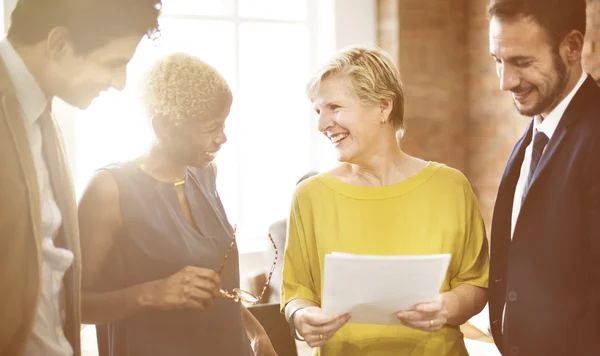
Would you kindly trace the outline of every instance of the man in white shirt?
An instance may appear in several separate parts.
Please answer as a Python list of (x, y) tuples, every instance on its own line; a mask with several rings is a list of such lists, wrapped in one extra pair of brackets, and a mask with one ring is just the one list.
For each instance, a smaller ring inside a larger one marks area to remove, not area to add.
[(152, 35), (157, 31), (161, 0), (19, 0), (13, 13), (7, 39), (0, 41), (0, 182), (0, 356), (40, 355), (49, 356), (80, 355), (80, 283), (81, 275), (77, 216), (72, 184), (58, 130), (52, 117), (51, 102), (55, 96), (78, 108), (84, 109), (103, 91), (112, 88), (123, 89), (126, 78), (126, 66), (144, 35)]
[(586, 25), (586, 0), (491, 0), (488, 12), (490, 19), (490, 51), (495, 61), (501, 89), (511, 92), (517, 111), (532, 120), (524, 135), (515, 146), (501, 181), (495, 206), (491, 237), (491, 257), (489, 303), (491, 328), (496, 343), (503, 355), (597, 355), (600, 349), (600, 231), (600, 89), (593, 79), (583, 71), (581, 61)]

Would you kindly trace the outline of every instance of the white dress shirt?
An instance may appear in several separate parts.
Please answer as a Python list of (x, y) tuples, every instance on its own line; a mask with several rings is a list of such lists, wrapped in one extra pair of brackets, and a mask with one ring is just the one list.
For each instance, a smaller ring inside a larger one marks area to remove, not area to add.
[[(534, 118), (533, 131), (534, 135), (537, 129), (544, 133), (550, 141), (565, 111), (575, 94), (579, 89), (587, 77), (587, 75), (584, 71), (576, 85), (572, 90), (548, 115), (543, 121), (539, 115)], [(525, 151), (524, 159), (521, 166), (520, 175), (516, 187), (513, 203), (511, 226), (511, 240), (519, 215), (525, 186), (529, 176), (529, 172), (532, 158), (533, 144), (533, 134), (531, 140)]]
[[(26, 355), (63, 356), (69, 356), (73, 354), (72, 347), (64, 335), (63, 331), (64, 315), (60, 307), (60, 295), (64, 273), (71, 266), (74, 256), (70, 250), (54, 247), (54, 240), (62, 223), (62, 217), (53, 192), (51, 181), (51, 174), (44, 156), (44, 137), (47, 133), (42, 134), (42, 124), (40, 119), (44, 115), (50, 115), (46, 111), (49, 103), (37, 82), (9, 41), (5, 39), (0, 42), (0, 53), (15, 89), (15, 93), (22, 109), (22, 115), (27, 125), (29, 141), (35, 165), (40, 192), (42, 232), (43, 238), (41, 249), (42, 259), (42, 266), (41, 293), (39, 297), (37, 313), (32, 332), (26, 348)], [(55, 152), (46, 152), (46, 154), (55, 154)]]

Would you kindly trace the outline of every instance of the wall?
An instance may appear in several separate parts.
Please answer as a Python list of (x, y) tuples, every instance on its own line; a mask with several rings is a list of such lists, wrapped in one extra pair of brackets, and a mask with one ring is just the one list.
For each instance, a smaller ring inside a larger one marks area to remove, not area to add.
[(467, 146), (467, 166), (466, 173), (478, 197), (482, 213), (488, 229), (491, 225), (493, 209), (498, 186), (507, 160), (516, 142), (522, 134), (529, 120), (516, 112), (510, 94), (501, 91), (499, 87), (499, 80), (495, 71), (495, 66), (489, 54), (488, 21), (486, 16), (487, 0), (469, 0), (468, 9), (469, 28), (467, 38), (469, 58), (469, 75), (467, 97), (468, 113), (467, 119), (468, 131), (464, 141)]
[(583, 61), (585, 70), (595, 78), (600, 78), (600, 0), (588, 0), (587, 11), (586, 43), (584, 49), (584, 56)]
[[(402, 142), (404, 148), (409, 152), (424, 158), (440, 161), (463, 171), (469, 179), (477, 195), (488, 231), (490, 227), (497, 188), (507, 160), (516, 142), (522, 134), (529, 120), (515, 112), (510, 94), (501, 91), (493, 62), (489, 56), (488, 43), (488, 21), (486, 17), (487, 0), (378, 0), (379, 30), (378, 44), (397, 56), (406, 91), (406, 110), (407, 130)], [(600, 0), (588, 0), (588, 25), (583, 61), (585, 70), (596, 78), (600, 77)]]
[(467, 82), (467, 45), (464, 40), (467, 30), (465, 9), (467, 0), (398, 0), (398, 17), (399, 40), (398, 47), (398, 62), (405, 89), (405, 99), (406, 103), (405, 116), (406, 129), (402, 144), (406, 151), (426, 159), (443, 162), (462, 170), (466, 168), (466, 149), (464, 141), (466, 127), (467, 107), (464, 98)]

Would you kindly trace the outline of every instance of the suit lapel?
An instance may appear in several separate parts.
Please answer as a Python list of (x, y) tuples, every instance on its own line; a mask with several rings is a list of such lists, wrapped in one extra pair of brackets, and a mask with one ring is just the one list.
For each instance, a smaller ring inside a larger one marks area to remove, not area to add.
[(512, 210), (516, 185), (519, 178), (521, 166), (523, 161), (526, 148), (531, 140), (533, 127), (533, 120), (529, 123), (528, 128), (524, 134), (516, 144), (510, 156), (500, 183), (494, 209), (491, 236), (491, 257), (492, 263), (490, 267), (490, 286), (495, 292), (490, 295), (490, 312), (491, 326), (495, 341), (499, 348), (502, 349), (502, 314), (505, 298), (505, 292), (506, 284), (505, 277), (507, 261), (511, 243), (511, 229)]
[(505, 201), (504, 205), (509, 205), (508, 209), (512, 209), (516, 185), (519, 178), (522, 164), (524, 159), (525, 151), (531, 141), (533, 128), (533, 120), (531, 120), (524, 134), (516, 144), (510, 156), (500, 184), (497, 200), (501, 202)]
[(589, 74), (587, 79), (586, 79), (569, 104), (559, 123), (540, 160), (539, 165), (531, 179), (530, 188), (533, 187), (540, 176), (545, 171), (556, 155), (557, 150), (561, 145), (568, 131), (569, 126), (576, 122), (579, 118), (584, 110), (587, 106), (587, 102), (591, 96), (593, 89), (596, 84)]
[[(509, 251), (511, 239), (511, 227), (514, 196), (526, 148), (531, 140), (533, 128), (533, 119), (529, 125), (525, 133), (516, 144), (510, 157), (500, 184), (494, 209), (493, 220), (491, 235), (492, 241), (491, 246), (493, 259), (499, 259), (504, 262), (493, 264), (493, 266), (504, 266)], [(498, 274), (504, 276), (504, 270)], [(497, 271), (492, 271), (495, 275)], [(505, 267), (500, 267), (501, 270)]]
[[(530, 183), (529, 190), (535, 184), (539, 177), (541, 173), (545, 170), (563, 141), (567, 132), (567, 128), (565, 126), (560, 130), (558, 126), (557, 129), (548, 144), (548, 145), (543, 153), (539, 163), (538, 167), (535, 171)], [(527, 194), (524, 198), (526, 200), (527, 198)]]
[(40, 246), (42, 238), (41, 232), (41, 209), (39, 193), (39, 184), (37, 178), (37, 173), (29, 140), (27, 124), (21, 115), (23, 111), (14, 92), (14, 89), (3, 61), (0, 56), (0, 108), (3, 112), (3, 116), (9, 128), (13, 143), (17, 151), (20, 164), (20, 174), (27, 187), (28, 192), (31, 216), (35, 238), (39, 241), (38, 246)]
[(49, 112), (45, 112), (42, 121), (42, 129), (44, 141), (44, 154), (50, 175), (55, 198), (63, 216), (63, 223), (65, 230), (66, 236), (63, 247), (73, 250), (72, 242), (73, 231), (72, 226), (76, 219), (73, 207), (75, 205), (74, 201), (73, 186), (71, 180), (71, 175), (68, 169), (68, 163), (65, 158), (64, 147), (62, 140), (62, 134), (54, 118)]
[(74, 349), (79, 350), (80, 344), (78, 333), (80, 322), (80, 302), (81, 266), (79, 234), (75, 196), (71, 177), (62, 139), (62, 134), (53, 116), (49, 112), (42, 115), (48, 115), (43, 122), (45, 156), (53, 187), (55, 198), (62, 214), (63, 221), (59, 235), (56, 241), (59, 246), (66, 248), (73, 252), (74, 258), (72, 266), (65, 275), (65, 280), (70, 279), (67, 284), (70, 298), (68, 307), (72, 309), (72, 313), (68, 313), (65, 329), (74, 331), (68, 334), (68, 338)]

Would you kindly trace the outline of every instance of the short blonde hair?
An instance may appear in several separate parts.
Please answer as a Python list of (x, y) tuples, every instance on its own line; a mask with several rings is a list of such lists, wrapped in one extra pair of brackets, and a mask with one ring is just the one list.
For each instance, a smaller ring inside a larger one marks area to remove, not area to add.
[(325, 64), (309, 82), (307, 88), (307, 94), (311, 101), (315, 99), (322, 81), (333, 76), (347, 77), (351, 80), (353, 93), (358, 99), (366, 103), (373, 104), (391, 100), (393, 104), (393, 108), (390, 114), (390, 119), (397, 130), (404, 129), (404, 95), (399, 72), (389, 54), (378, 47), (350, 46), (336, 53), (330, 61)]
[(152, 119), (157, 116), (162, 116), (177, 122), (187, 120), (203, 120), (218, 111), (224, 109), (225, 104), (231, 102), (231, 91), (225, 79), (219, 74), (215, 68), (196, 57), (185, 53), (174, 53), (161, 58), (156, 62), (143, 74), (139, 84), (139, 91), (142, 106), (148, 118)]

